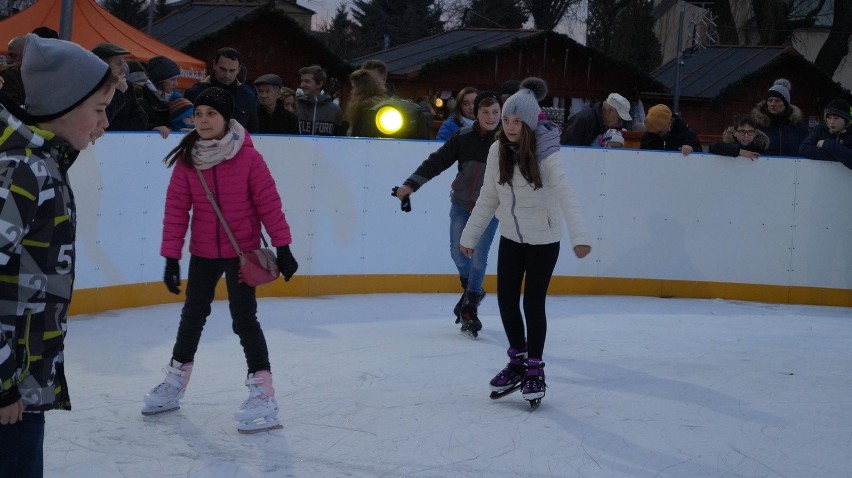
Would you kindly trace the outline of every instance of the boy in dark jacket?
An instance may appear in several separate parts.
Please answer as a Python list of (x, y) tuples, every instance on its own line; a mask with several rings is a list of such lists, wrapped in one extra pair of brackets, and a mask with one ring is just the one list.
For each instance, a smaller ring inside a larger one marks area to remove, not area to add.
[(830, 102), (824, 111), (824, 118), (825, 124), (818, 125), (802, 144), (800, 150), (800, 155), (806, 158), (820, 160), (842, 162), (847, 168), (852, 169), (852, 133), (848, 129), (852, 119), (852, 111), (850, 111), (850, 104), (844, 99), (835, 99)]
[(485, 91), (477, 94), (474, 100), (474, 114), (477, 119), (473, 126), (463, 128), (455, 133), (436, 151), (427, 158), (402, 185), (395, 188), (395, 194), (400, 200), (404, 200), (430, 180), (456, 164), (457, 172), (452, 185), (450, 219), (450, 248), (451, 256), (458, 270), (460, 282), (463, 294), (454, 308), (457, 323), (462, 323), (462, 331), (478, 332), (482, 326), (478, 316), (478, 306), (485, 295), (483, 288), (488, 255), (497, 227), (496, 217), (491, 220), (477, 245), (476, 253), (469, 257), (462, 253), (459, 246), (460, 237), (478, 198), (483, 183), (488, 154), (500, 123), (501, 104), (496, 93)]
[(696, 132), (691, 129), (679, 116), (674, 114), (666, 105), (659, 104), (649, 109), (645, 122), (645, 132), (640, 143), (640, 149), (671, 151), (680, 151), (685, 157), (694, 151), (702, 152), (702, 148)]
[(723, 141), (711, 144), (709, 148), (709, 153), (717, 155), (735, 157), (741, 156), (753, 160), (757, 159), (759, 155), (764, 153), (770, 143), (768, 136), (757, 128), (757, 124), (755, 120), (749, 116), (745, 115), (741, 115), (736, 118), (734, 126), (728, 127), (723, 133)]

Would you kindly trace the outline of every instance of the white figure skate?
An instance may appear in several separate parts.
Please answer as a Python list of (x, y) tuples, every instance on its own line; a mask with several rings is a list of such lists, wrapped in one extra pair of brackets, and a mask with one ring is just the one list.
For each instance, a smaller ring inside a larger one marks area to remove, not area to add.
[(167, 375), (163, 382), (155, 387), (148, 393), (144, 396), (144, 405), (142, 409), (142, 415), (152, 415), (174, 410), (180, 408), (179, 401), (183, 397), (192, 372), (193, 362), (183, 364), (172, 359), (170, 363), (163, 371)]
[(278, 418), (279, 407), (274, 396), (271, 373), (267, 371), (259, 371), (249, 375), (245, 383), (249, 389), (249, 396), (234, 415), (237, 425), (237, 430), (244, 434), (255, 433), (282, 428)]

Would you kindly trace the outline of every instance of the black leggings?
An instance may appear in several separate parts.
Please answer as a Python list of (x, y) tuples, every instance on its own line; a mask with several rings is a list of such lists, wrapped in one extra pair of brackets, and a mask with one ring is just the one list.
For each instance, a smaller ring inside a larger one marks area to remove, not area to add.
[(206, 320), (210, 314), (216, 286), (223, 273), (225, 275), (233, 332), (238, 335), (245, 355), (249, 373), (270, 369), (267, 345), (263, 332), (256, 316), (257, 308), (255, 289), (243, 283), (238, 282), (238, 259), (207, 259), (191, 255), (186, 290), (186, 298), (173, 351), (173, 357), (176, 361), (184, 363), (193, 361)]
[[(497, 274), (498, 304), (503, 324), (510, 346), (518, 350), (527, 350), (530, 358), (542, 358), (547, 329), (545, 303), (548, 288), (559, 254), (560, 242), (541, 245), (534, 245), (518, 243), (501, 236), (499, 244)], [(524, 282), (523, 317), (520, 308), (521, 284)]]

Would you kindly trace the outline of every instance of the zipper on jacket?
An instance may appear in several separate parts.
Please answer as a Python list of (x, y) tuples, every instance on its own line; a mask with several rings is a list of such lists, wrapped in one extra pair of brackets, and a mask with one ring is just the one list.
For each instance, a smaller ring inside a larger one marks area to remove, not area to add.
[(315, 135), (316, 120), (316, 116), (318, 103), (318, 96), (314, 96), (316, 97), (313, 97), (314, 101), (313, 115), (312, 120), (312, 124), (311, 135)]
[(30, 341), (29, 341), (31, 329), (32, 317), (32, 309), (25, 309), (25, 324), (23, 336), (18, 338), (18, 342), (22, 342), (26, 357), (22, 364), (22, 368), (16, 383), (20, 383), (29, 373), (30, 364), (32, 360), (30, 349)]
[(510, 189), (512, 197), (512, 201), (510, 210), (515, 226), (516, 232), (518, 236), (520, 243), (524, 243), (523, 236), (522, 236), (518, 219), (515, 213), (516, 202), (516, 198), (514, 189), (514, 185), (510, 183)]

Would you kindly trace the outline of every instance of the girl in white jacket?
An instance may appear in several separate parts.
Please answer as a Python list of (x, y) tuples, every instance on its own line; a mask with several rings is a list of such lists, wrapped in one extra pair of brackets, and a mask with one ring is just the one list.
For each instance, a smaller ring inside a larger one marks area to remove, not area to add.
[[(540, 107), (538, 102), (546, 96), (547, 84), (539, 78), (526, 78), (519, 91), (506, 100), (503, 108), (502, 127), (489, 151), (483, 185), (477, 202), (460, 240), (462, 252), (469, 256), (493, 216), (498, 216), (500, 236), (498, 256), (498, 303), (502, 321), (509, 343), (507, 366), (490, 381), (493, 399), (521, 388), (525, 399), (535, 408), (546, 393), (542, 358), (547, 326), (546, 322), (545, 301), (550, 280), (558, 257), (563, 230), (562, 217), (566, 218), (575, 256), (582, 259), (591, 252), (590, 242), (582, 213), (559, 156), (559, 130), (553, 123), (539, 120)], [(520, 307), (521, 288), (525, 278), (523, 316)]]

